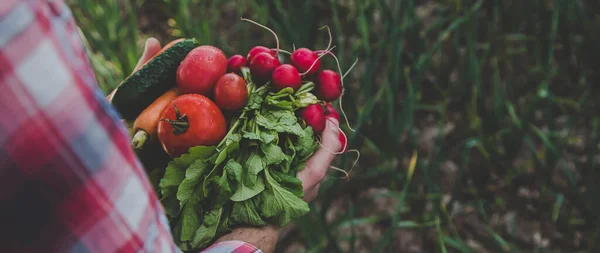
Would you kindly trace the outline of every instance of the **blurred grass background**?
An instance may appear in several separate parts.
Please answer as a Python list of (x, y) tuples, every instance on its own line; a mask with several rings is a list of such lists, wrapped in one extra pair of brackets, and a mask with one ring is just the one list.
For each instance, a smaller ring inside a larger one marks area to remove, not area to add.
[[(91, 57), (101, 89), (107, 92), (131, 72), (149, 35), (160, 39), (163, 45), (178, 37), (195, 37), (203, 43), (218, 46), (229, 56), (238, 53), (244, 55), (255, 45), (275, 46), (272, 34), (239, 19), (246, 17), (267, 25), (277, 32), (284, 48), (291, 51), (293, 46), (324, 49), (329, 37), (320, 27), (327, 24), (332, 28), (335, 51), (345, 71), (358, 56), (358, 65), (345, 79), (344, 108), (356, 133), (342, 127), (348, 135), (350, 147), (360, 149), (362, 156), (349, 181), (337, 179), (334, 170), (322, 185), (319, 199), (311, 205), (313, 212), (286, 229), (277, 247), (278, 252), (600, 252), (600, 190), (599, 121), (600, 35), (600, 2), (593, 0), (348, 0), (305, 1), (285, 0), (238, 1), (224, 0), (202, 1), (198, 0), (69, 0), (70, 5), (91, 51)], [(345, 168), (351, 167), (354, 154), (338, 157), (336, 164)], [(331, 68), (336, 67), (329, 57), (324, 63)], [(417, 162), (410, 167), (411, 158)]]

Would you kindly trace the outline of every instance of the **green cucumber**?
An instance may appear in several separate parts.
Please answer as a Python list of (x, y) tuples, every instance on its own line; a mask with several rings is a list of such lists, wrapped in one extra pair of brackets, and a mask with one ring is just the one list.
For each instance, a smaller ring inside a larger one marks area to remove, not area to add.
[(139, 114), (162, 94), (172, 88), (176, 86), (176, 72), (181, 62), (190, 51), (200, 45), (196, 39), (186, 39), (177, 43), (152, 59), (140, 69), (124, 79), (115, 90), (110, 102), (125, 120), (134, 120)]

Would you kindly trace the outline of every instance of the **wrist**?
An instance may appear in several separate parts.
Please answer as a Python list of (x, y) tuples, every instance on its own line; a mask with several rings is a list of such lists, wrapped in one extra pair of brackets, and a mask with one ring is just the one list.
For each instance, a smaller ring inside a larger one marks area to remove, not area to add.
[(270, 252), (274, 252), (276, 243), (281, 233), (282, 228), (274, 225), (269, 225), (262, 227), (241, 227), (233, 229), (231, 232), (217, 239), (216, 243), (227, 241), (242, 241), (252, 245), (266, 253)]

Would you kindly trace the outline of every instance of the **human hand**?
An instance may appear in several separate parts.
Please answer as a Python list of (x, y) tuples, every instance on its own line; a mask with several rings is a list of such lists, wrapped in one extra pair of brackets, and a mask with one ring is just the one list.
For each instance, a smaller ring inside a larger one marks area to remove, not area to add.
[(303, 182), (304, 198), (305, 202), (310, 202), (316, 198), (320, 184), (329, 168), (330, 164), (337, 154), (332, 152), (338, 152), (342, 147), (338, 136), (339, 126), (339, 122), (335, 117), (328, 116), (326, 119), (326, 126), (324, 130), (321, 134), (321, 141), (322, 145), (308, 161), (305, 168), (298, 173), (298, 178)]
[[(161, 50), (161, 46), (159, 41), (155, 38), (151, 37), (146, 40), (143, 53), (139, 60), (138, 61), (132, 73), (138, 70), (146, 63), (150, 60)], [(107, 101), (111, 101), (113, 96), (116, 89), (112, 89), (114, 90), (107, 96)]]
[(146, 63), (150, 60), (161, 50), (161, 46), (159, 41), (155, 38), (151, 37), (146, 40), (143, 54), (142, 55), (138, 61), (133, 71), (134, 72), (138, 70)]
[[(339, 121), (335, 118), (330, 116), (326, 118), (326, 126), (321, 135), (321, 141), (322, 145), (308, 161), (306, 167), (297, 174), (298, 178), (303, 182), (304, 198), (305, 202), (310, 202), (316, 198), (320, 184), (329, 168), (330, 164), (336, 155), (335, 152), (341, 150), (342, 145), (339, 140), (338, 134), (339, 128), (338, 129)], [(242, 227), (236, 228), (230, 233), (223, 236), (217, 240), (217, 243), (230, 240), (237, 240), (246, 242), (260, 249), (264, 252), (274, 252), (275, 246), (282, 228), (272, 225), (261, 227)]]

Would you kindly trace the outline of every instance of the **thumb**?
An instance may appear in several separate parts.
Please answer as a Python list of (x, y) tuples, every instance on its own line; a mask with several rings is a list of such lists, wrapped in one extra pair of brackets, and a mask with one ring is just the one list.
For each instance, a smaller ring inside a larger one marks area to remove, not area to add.
[(322, 142), (322, 149), (327, 149), (328, 153), (332, 155), (332, 160), (335, 156), (335, 154), (331, 154), (332, 152), (335, 153), (341, 150), (341, 144), (339, 140), (339, 119), (333, 116), (328, 116), (330, 117), (326, 117), (326, 126), (324, 130), (321, 134)]
[[(141, 57), (135, 67), (133, 71), (134, 72), (140, 69), (146, 63), (157, 53), (161, 50), (160, 42), (155, 38), (151, 37), (146, 40), (144, 48), (144, 51)], [(118, 88), (119, 87), (117, 87), (110, 92), (106, 97), (107, 101), (111, 102), (115, 92)]]
[(321, 134), (321, 146), (311, 158), (315, 159), (317, 161), (322, 164), (327, 168), (336, 155), (335, 153), (341, 150), (341, 144), (339, 140), (338, 132), (339, 126), (339, 121), (333, 117), (326, 117), (326, 126), (324, 130)]
[(322, 145), (307, 162), (307, 167), (298, 174), (299, 179), (303, 182), (303, 186), (305, 190), (313, 187), (321, 181), (325, 175), (331, 163), (335, 157), (337, 152), (341, 149), (341, 145), (338, 134), (339, 125), (339, 121), (332, 117), (326, 117), (326, 126), (323, 132), (321, 133)]
[(161, 49), (160, 42), (155, 38), (151, 37), (146, 40), (143, 54), (142, 55), (134, 69), (134, 72), (138, 70), (154, 57), (154, 55), (160, 51)]

